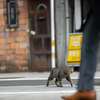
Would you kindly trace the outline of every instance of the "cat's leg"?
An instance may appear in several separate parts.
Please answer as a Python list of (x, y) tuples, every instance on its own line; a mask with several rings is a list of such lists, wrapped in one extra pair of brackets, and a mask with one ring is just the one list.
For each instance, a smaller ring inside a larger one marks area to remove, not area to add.
[(70, 77), (65, 78), (71, 83), (71, 86), (73, 86), (73, 82)]
[(59, 74), (58, 77), (58, 79), (60, 87), (63, 87), (62, 82), (62, 75)]
[(59, 87), (58, 83), (58, 79), (56, 77), (55, 81), (55, 85), (56, 83), (57, 87)]
[(63, 87), (62, 82), (62, 80), (60, 80), (59, 83), (60, 87)]
[(48, 88), (49, 84), (49, 80), (47, 80), (47, 83), (46, 85)]
[(49, 77), (47, 81), (46, 87), (47, 86), (48, 87), (49, 86), (49, 82), (55, 78), (53, 78)]

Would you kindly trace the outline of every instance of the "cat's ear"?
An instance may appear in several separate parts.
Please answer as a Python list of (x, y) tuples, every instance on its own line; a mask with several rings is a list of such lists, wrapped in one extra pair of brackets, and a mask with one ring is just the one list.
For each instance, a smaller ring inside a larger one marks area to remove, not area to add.
[(68, 68), (68, 66), (66, 65), (67, 70)]
[(71, 68), (74, 68), (74, 66), (73, 64)]
[(68, 67), (67, 64), (66, 67)]

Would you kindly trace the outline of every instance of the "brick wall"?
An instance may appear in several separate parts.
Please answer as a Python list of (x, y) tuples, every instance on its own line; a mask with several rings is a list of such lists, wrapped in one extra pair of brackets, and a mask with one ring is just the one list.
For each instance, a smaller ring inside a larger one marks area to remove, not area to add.
[[(14, 28), (8, 29), (7, 27), (4, 32), (4, 27), (6, 24), (4, 20), (4, 13), (3, 0), (0, 0), (0, 62), (1, 60), (0, 65), (0, 71), (2, 72), (6, 72), (23, 71), (28, 71), (29, 69), (29, 43), (27, 30), (28, 28), (28, 17), (27, 4), (27, 0), (17, 0), (18, 2), (18, 12), (19, 10), (18, 19), (19, 27), (15, 29)], [(5, 55), (5, 48), (7, 51), (7, 58)], [(5, 32), (6, 30), (6, 40), (5, 37)], [(7, 23), (7, 18), (5, 15), (6, 21)], [(6, 60), (6, 65), (8, 66), (5, 66), (5, 62)], [(5, 40), (6, 42), (6, 48), (5, 45)]]

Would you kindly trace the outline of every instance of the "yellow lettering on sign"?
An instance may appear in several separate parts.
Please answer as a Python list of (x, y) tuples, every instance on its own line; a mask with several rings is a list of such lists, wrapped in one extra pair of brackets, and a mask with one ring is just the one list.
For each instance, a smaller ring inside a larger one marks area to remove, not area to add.
[(80, 59), (81, 50), (69, 50), (68, 53), (68, 57), (67, 61), (80, 61), (81, 57)]
[(82, 35), (71, 35), (69, 39), (69, 49), (80, 49), (81, 47)]

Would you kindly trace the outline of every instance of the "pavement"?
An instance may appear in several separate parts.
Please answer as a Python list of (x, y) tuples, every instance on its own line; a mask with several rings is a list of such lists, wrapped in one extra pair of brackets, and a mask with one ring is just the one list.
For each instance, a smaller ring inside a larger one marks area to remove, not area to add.
[[(19, 78), (17, 77), (21, 78), (19, 77), (26, 78), (48, 78), (48, 77), (50, 73), (48, 70), (47, 72), (45, 71), (43, 72), (20, 72), (16, 73), (18, 72), (14, 73), (0, 73), (0, 79), (3, 78)], [(77, 77), (78, 79), (79, 75), (79, 72), (75, 72), (71, 74), (70, 74), (72, 78), (73, 78)], [(100, 77), (100, 71), (97, 71), (95, 74), (94, 78), (95, 76), (95, 78)]]
[[(11, 73), (0, 73), (0, 86), (7, 86), (5, 85), (11, 86), (15, 85), (16, 86), (21, 86), (26, 85), (24, 86), (31, 85), (42, 85), (46, 84), (48, 78), (50, 73), (50, 71), (45, 72), (47, 71), (43, 72), (25, 72)], [(79, 78), (79, 72), (75, 72), (71, 74), (70, 73), (71, 79), (72, 79), (74, 84), (77, 85), (77, 82)], [(97, 71), (95, 74), (94, 78), (95, 82), (95, 85), (99, 85), (100, 87), (100, 71)], [(50, 81), (50, 85), (56, 85), (54, 83), (54, 79), (53, 81)], [(67, 84), (65, 83), (69, 84), (68, 83), (64, 78), (63, 80), (63, 84)]]
[[(37, 100), (41, 99), (42, 96), (42, 100), (47, 100), (47, 99), (49, 100), (54, 99), (55, 96), (57, 99), (58, 100), (62, 100), (61, 97), (63, 95), (69, 94), (69, 95), (77, 91), (76, 86), (77, 88), (77, 82), (79, 78), (79, 72), (75, 72), (71, 74), (70, 75), (72, 80), (73, 80), (74, 85), (72, 88), (68, 82), (67, 84), (66, 80), (64, 81), (63, 82), (63, 86), (65, 87), (61, 88), (57, 87), (54, 85), (54, 81), (49, 83), (51, 84), (48, 86), (50, 87), (46, 87), (46, 82), (48, 77), (50, 73), (49, 71), (47, 72), (26, 72), (10, 73), (0, 73), (0, 95), (3, 99), (0, 100), (14, 100), (12, 99), (16, 98), (16, 100), (30, 100), (34, 97), (35, 97), (35, 100)], [(100, 71), (97, 71), (95, 74), (94, 78), (95, 80), (95, 85), (94, 87), (97, 93), (97, 100), (100, 100)], [(27, 97), (24, 96), (27, 95)], [(10, 97), (9, 98), (9, 99), (6, 98)], [(49, 97), (50, 99), (47, 98)], [(20, 96), (20, 99), (19, 98)], [(22, 98), (24, 99), (21, 99)]]

